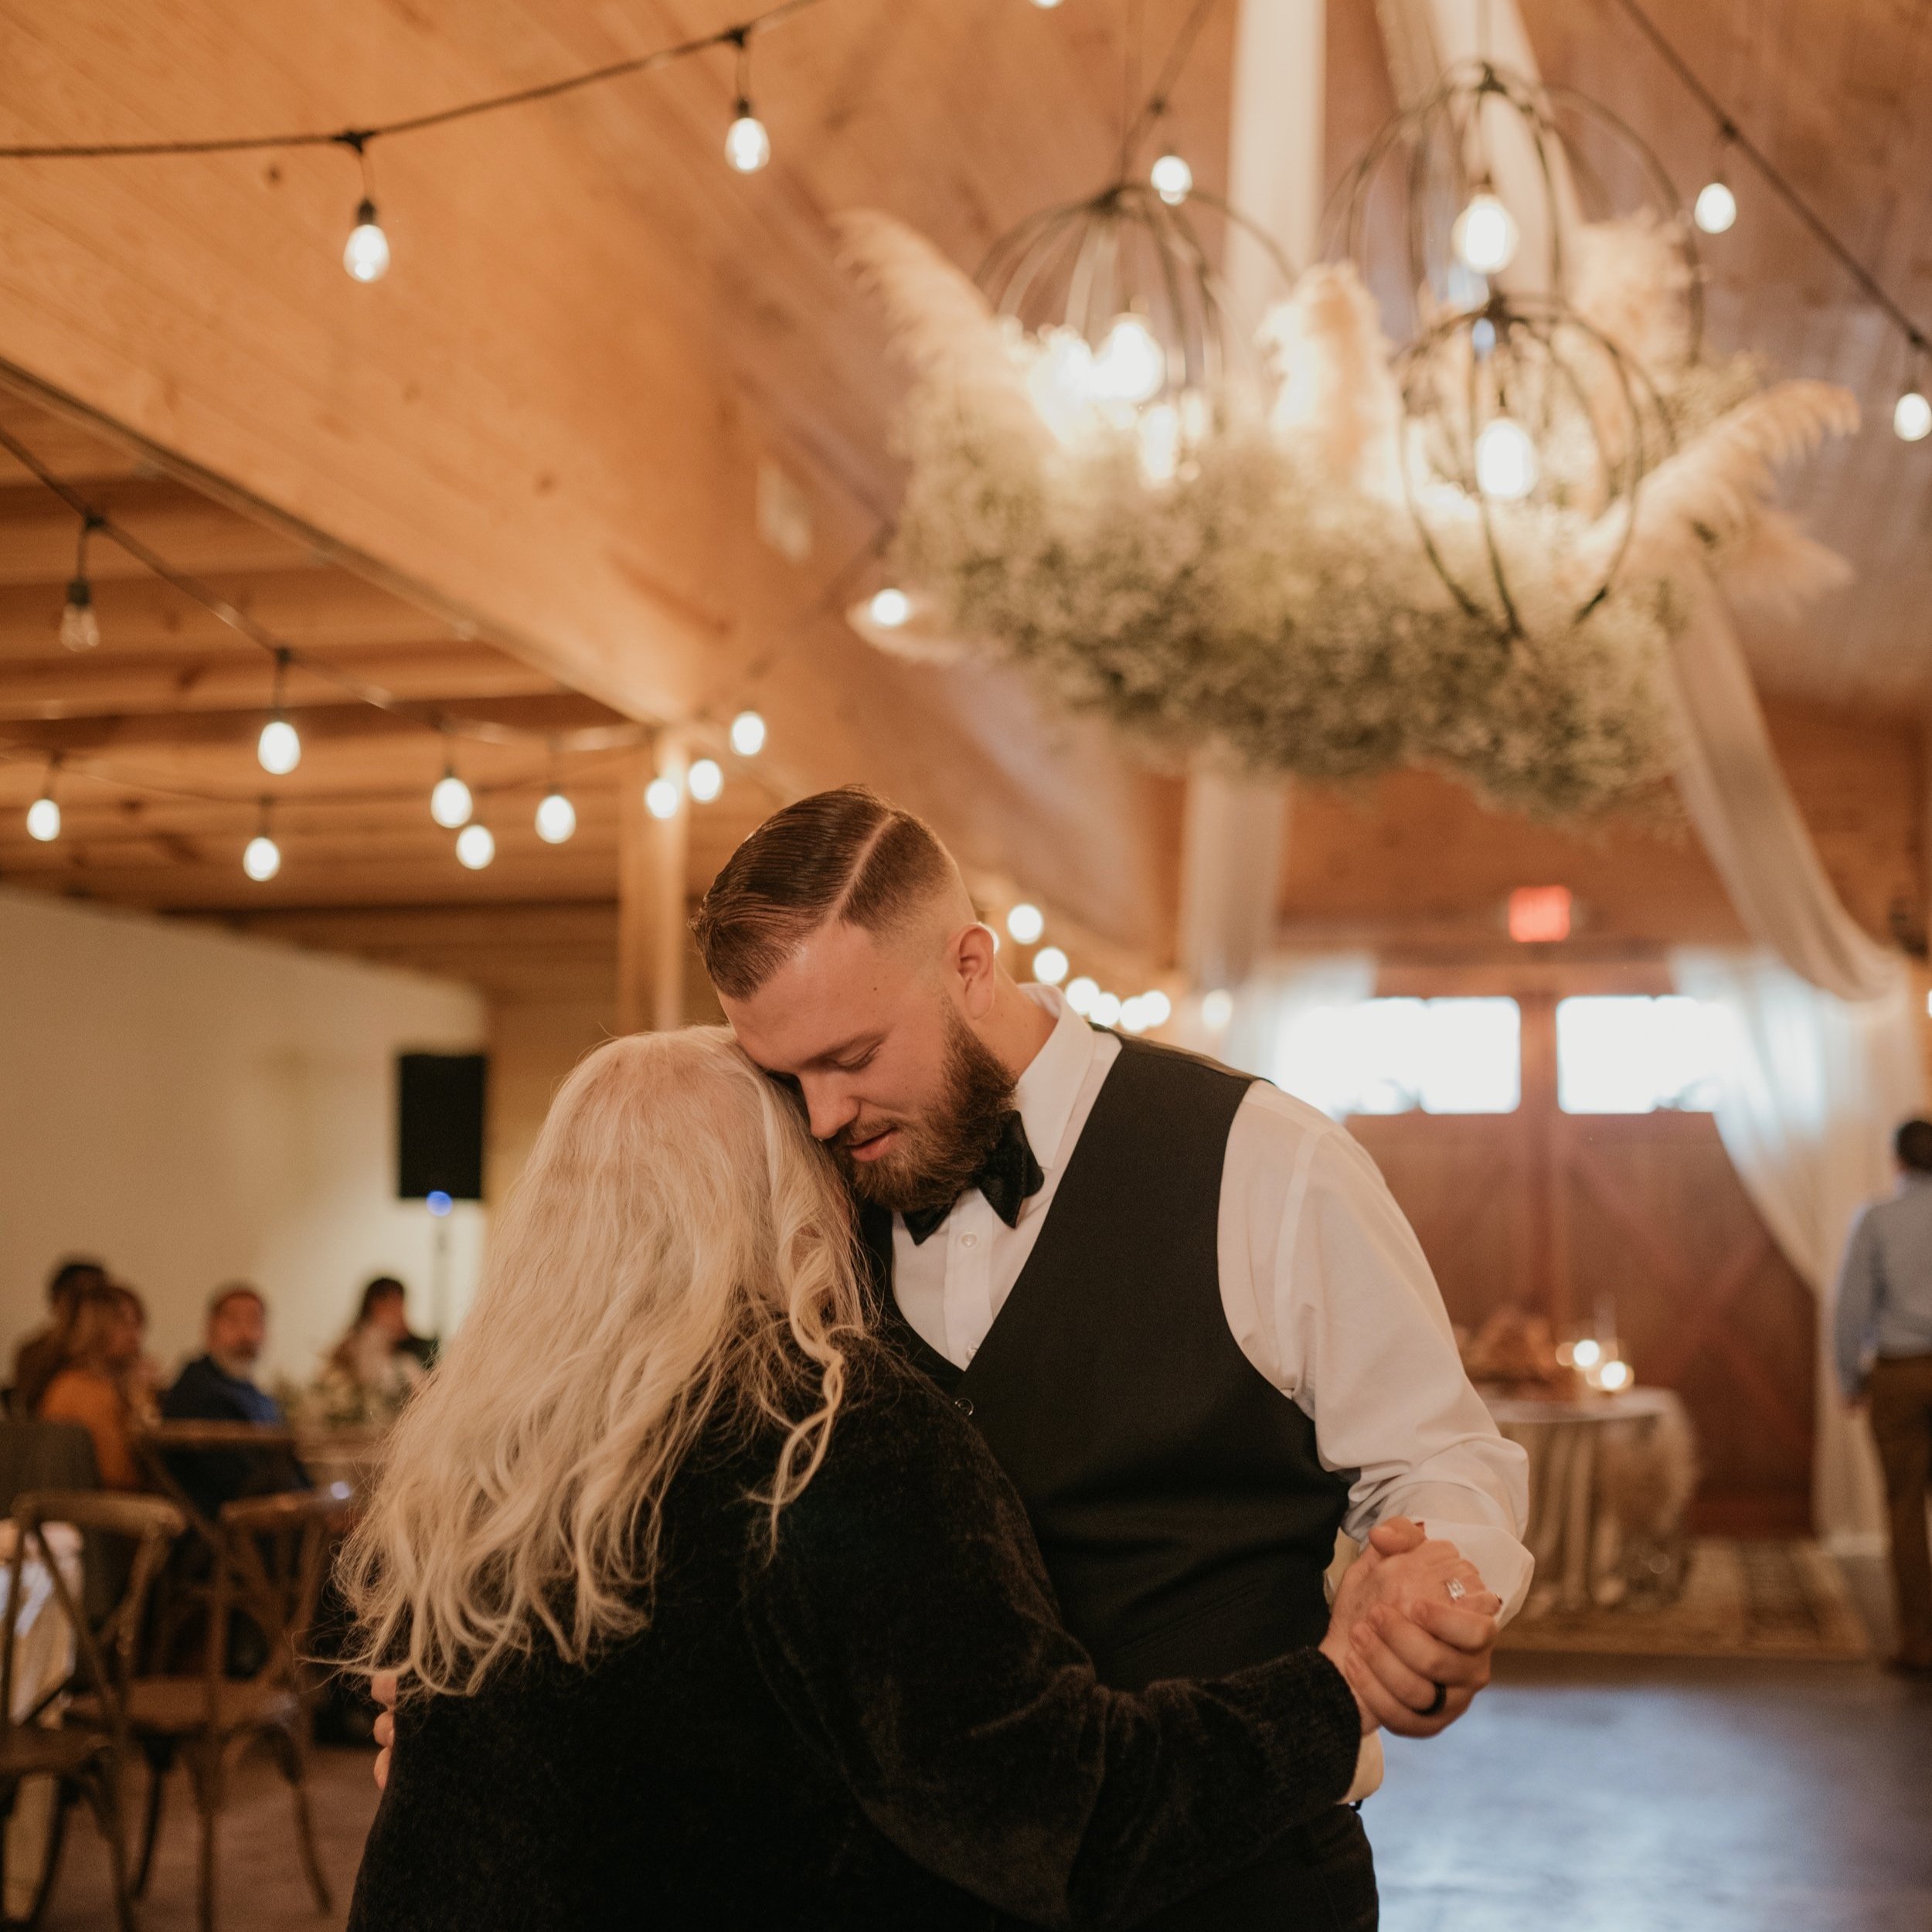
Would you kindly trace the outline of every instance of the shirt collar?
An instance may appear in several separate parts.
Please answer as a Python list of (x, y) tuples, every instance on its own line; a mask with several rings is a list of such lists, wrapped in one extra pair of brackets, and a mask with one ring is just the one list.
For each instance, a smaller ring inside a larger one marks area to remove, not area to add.
[(1029, 1144), (1043, 1169), (1049, 1172), (1063, 1163), (1062, 1141), (1101, 1037), (1067, 1005), (1063, 994), (1053, 988), (1029, 984), (1020, 988), (1024, 995), (1056, 1018), (1054, 1029), (1015, 1082), (1015, 1100)]

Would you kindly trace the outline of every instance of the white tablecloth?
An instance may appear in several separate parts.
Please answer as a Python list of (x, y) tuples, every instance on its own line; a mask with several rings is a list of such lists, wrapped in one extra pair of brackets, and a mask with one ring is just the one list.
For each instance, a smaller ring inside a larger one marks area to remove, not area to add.
[[(52, 1580), (32, 1545), (22, 1570), (22, 1611), (17, 1626), (12, 1716), (20, 1721), (49, 1689), (64, 1680), (73, 1668), (75, 1636), (62, 1610)], [(23, 1782), (7, 1827), (5, 1909), (9, 1917), (24, 1917), (31, 1906), (43, 1869), (53, 1814), (54, 1781), (35, 1777)], [(78, 1533), (65, 1525), (48, 1525), (46, 1541), (77, 1604), (82, 1589), (81, 1547)], [(7, 1614), (14, 1534), (12, 1523), (0, 1519), (0, 1615)]]

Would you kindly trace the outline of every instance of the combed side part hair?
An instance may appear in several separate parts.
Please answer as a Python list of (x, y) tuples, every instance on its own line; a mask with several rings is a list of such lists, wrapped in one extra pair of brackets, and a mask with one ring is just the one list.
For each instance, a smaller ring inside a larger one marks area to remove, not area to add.
[(876, 933), (885, 933), (956, 876), (951, 859), (927, 825), (864, 787), (854, 786), (814, 794), (766, 819), (739, 847), (720, 871), (692, 920), (693, 932), (713, 985), (730, 998), (753, 995), (814, 930), (835, 917)]
[(529, 1651), (541, 1633), (570, 1662), (648, 1623), (668, 1488), (701, 1434), (716, 1423), (780, 1438), (770, 1485), (758, 1495), (776, 1519), (818, 1470), (845, 1386), (845, 1345), (863, 1326), (845, 1196), (791, 1104), (719, 1028), (613, 1040), (583, 1062), (562, 1087), (494, 1235), (484, 1281), (467, 1319), (393, 1433), (370, 1507), (345, 1547), (338, 1574), (358, 1622), (354, 1666), (400, 1668), (403, 1694), (474, 1692), (503, 1662)]

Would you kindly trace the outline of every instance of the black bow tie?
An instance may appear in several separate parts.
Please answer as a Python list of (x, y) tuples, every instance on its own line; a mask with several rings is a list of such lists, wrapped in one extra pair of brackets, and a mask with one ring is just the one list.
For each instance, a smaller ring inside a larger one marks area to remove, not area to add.
[[(1012, 1110), (1002, 1115), (999, 1138), (967, 1185), (977, 1187), (998, 1216), (1009, 1227), (1015, 1226), (1023, 1202), (1043, 1186), (1045, 1176), (1030, 1148), (1019, 1111)], [(901, 1216), (916, 1245), (927, 1240), (948, 1216), (954, 1203), (907, 1210)]]

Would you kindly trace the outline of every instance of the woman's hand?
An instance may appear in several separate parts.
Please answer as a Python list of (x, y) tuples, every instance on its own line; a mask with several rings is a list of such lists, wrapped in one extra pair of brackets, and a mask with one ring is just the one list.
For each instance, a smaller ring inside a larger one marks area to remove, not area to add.
[(374, 1672), (371, 1680), (371, 1696), (382, 1708), (373, 1725), (373, 1736), (379, 1748), (373, 1767), (373, 1777), (379, 1790), (385, 1789), (389, 1773), (394, 1740), (393, 1710), (398, 1693), (398, 1675), (393, 1672)]
[[(1329, 1631), (1319, 1647), (1342, 1671), (1355, 1696), (1365, 1733), (1381, 1725), (1404, 1736), (1433, 1736), (1461, 1716), (1488, 1680), (1502, 1604), (1451, 1543), (1428, 1539), (1420, 1525), (1395, 1518), (1377, 1526), (1362, 1554), (1344, 1575), (1332, 1608)], [(1462, 1589), (1460, 1600), (1450, 1594), (1452, 1582)]]

